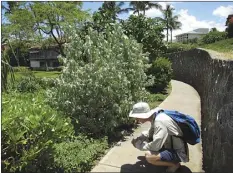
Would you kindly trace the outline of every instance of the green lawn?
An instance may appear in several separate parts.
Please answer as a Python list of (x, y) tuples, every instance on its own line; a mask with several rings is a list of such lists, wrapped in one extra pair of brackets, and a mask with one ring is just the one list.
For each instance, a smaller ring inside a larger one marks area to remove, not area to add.
[(47, 71), (49, 72), (43, 71), (33, 71), (33, 73), (34, 73), (36, 77), (42, 77), (55, 78), (59, 76), (60, 73), (61, 75), (61, 72), (55, 71)]
[[(49, 72), (45, 71), (32, 71), (35, 76), (39, 78), (47, 77), (48, 78), (55, 78), (59, 76), (60, 73), (61, 75), (61, 72), (55, 71), (47, 71)], [(23, 73), (21, 72), (15, 72), (15, 76), (16, 80), (21, 78), (23, 75)]]

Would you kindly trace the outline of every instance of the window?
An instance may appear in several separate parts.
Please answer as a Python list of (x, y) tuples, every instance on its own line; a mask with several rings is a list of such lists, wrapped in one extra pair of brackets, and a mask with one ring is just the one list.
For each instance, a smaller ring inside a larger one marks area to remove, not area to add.
[(54, 67), (58, 67), (59, 66), (59, 62), (55, 61), (53, 62), (52, 63), (53, 68)]
[(40, 67), (45, 67), (45, 62), (44, 61), (40, 61)]

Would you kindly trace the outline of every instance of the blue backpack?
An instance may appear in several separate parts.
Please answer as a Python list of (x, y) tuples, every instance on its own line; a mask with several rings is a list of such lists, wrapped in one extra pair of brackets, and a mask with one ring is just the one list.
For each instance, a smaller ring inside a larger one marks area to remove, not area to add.
[(181, 129), (183, 133), (183, 135), (182, 137), (178, 136), (175, 136), (182, 139), (186, 142), (192, 145), (194, 145), (200, 142), (200, 131), (199, 127), (196, 122), (195, 119), (188, 115), (185, 115), (177, 111), (165, 110), (160, 111), (166, 114), (170, 117), (178, 124)]

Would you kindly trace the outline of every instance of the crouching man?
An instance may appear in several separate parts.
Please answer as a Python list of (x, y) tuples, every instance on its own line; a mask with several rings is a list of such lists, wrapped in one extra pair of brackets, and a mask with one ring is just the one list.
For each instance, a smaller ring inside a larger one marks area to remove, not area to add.
[(174, 136), (182, 136), (183, 134), (180, 128), (176, 122), (170, 117), (164, 113), (159, 111), (163, 109), (157, 108), (151, 110), (148, 104), (144, 102), (139, 102), (133, 106), (133, 110), (130, 112), (129, 116), (137, 119), (140, 123), (144, 123), (147, 121), (151, 122), (151, 126), (148, 132), (143, 132), (142, 135), (137, 138), (132, 140), (132, 144), (139, 150), (146, 151), (145, 156), (146, 160), (150, 163), (157, 166), (167, 166), (167, 172), (175, 172), (180, 166), (180, 162), (189, 162), (188, 151), (188, 146), (186, 142), (179, 138)]

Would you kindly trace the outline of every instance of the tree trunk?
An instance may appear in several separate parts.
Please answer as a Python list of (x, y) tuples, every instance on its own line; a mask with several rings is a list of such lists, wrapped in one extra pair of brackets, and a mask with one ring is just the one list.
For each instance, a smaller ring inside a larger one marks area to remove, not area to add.
[(171, 33), (171, 44), (172, 42), (172, 27), (170, 31)]
[(169, 32), (168, 23), (168, 18), (167, 21), (167, 43), (168, 41), (168, 30)]

